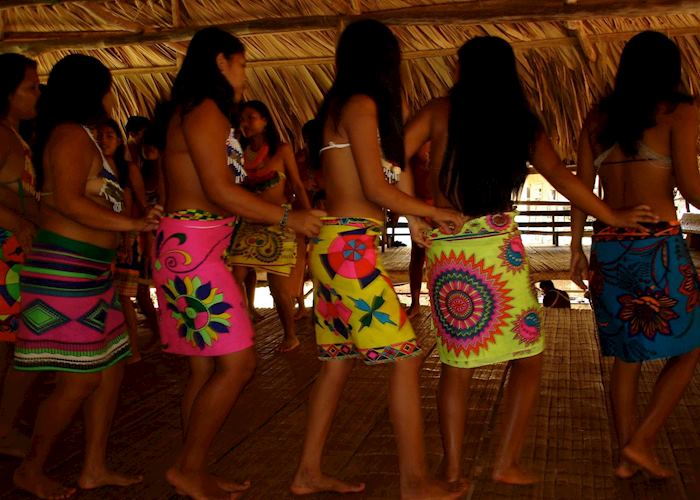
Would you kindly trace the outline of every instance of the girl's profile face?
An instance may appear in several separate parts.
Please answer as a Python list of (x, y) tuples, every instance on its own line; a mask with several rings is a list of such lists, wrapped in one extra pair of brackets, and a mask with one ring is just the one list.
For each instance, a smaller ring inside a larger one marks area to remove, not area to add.
[(9, 97), (9, 109), (12, 114), (22, 120), (30, 120), (36, 117), (36, 105), (40, 95), (38, 72), (35, 68), (26, 68), (25, 75), (23, 80), (15, 90)]
[(240, 118), (240, 128), (243, 134), (247, 139), (263, 133), (267, 124), (267, 120), (261, 116), (259, 112), (252, 108), (248, 107), (243, 109)]
[(121, 139), (113, 128), (109, 126), (104, 125), (97, 128), (97, 141), (104, 155), (107, 157), (112, 157), (121, 143)]

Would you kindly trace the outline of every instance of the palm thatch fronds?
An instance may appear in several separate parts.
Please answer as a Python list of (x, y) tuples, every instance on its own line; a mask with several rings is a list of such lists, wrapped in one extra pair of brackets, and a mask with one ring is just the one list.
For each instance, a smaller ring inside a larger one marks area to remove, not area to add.
[(315, 114), (319, 102), (332, 81), (334, 47), (339, 31), (347, 22), (363, 14), (389, 23), (401, 42), (405, 60), (405, 92), (410, 105), (414, 110), (435, 96), (444, 94), (453, 81), (456, 49), (470, 37), (487, 34), (503, 37), (514, 45), (528, 95), (542, 117), (552, 139), (565, 157), (573, 158), (577, 134), (588, 110), (610, 87), (624, 42), (637, 32), (650, 28), (664, 32), (675, 39), (682, 51), (686, 73), (683, 80), (692, 94), (700, 91), (700, 2), (683, 0), (648, 0), (644, 2), (622, 2), (603, 0), (477, 0), (465, 1), (429, 0), (120, 0), (100, 1), (4, 0), (0, 5), (0, 51), (21, 51), (38, 59), (40, 73), (47, 75), (54, 63), (70, 52), (83, 52), (99, 58), (113, 71), (120, 121), (133, 114), (150, 114), (156, 101), (167, 97), (172, 81), (194, 30), (209, 25), (220, 25), (240, 36), (246, 44), (250, 70), (247, 97), (268, 102), (286, 138), (299, 141), (301, 125)]

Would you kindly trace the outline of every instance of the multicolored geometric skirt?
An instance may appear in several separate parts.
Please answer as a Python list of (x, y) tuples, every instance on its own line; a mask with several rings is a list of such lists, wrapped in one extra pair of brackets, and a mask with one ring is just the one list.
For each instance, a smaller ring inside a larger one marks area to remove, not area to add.
[(316, 338), (320, 360), (342, 359), (360, 357), (367, 364), (390, 362), (405, 357), (417, 355), (420, 351), (414, 332), (389, 278), (382, 265), (377, 247), (382, 230), (381, 222), (370, 219), (325, 217), (318, 237), (313, 239), (308, 262), (314, 282), (314, 314)]
[(204, 212), (191, 210), (169, 214), (161, 219), (155, 241), (153, 275), (159, 304), (158, 315), (163, 351), (190, 356), (220, 356), (243, 350), (252, 346), (254, 341), (254, 332), (240, 288), (223, 259), (224, 254), (231, 241), (235, 217), (224, 218)]
[(278, 224), (270, 226), (251, 223), (241, 220), (237, 226), (232, 244), (227, 252), (226, 261), (229, 266), (235, 266), (252, 267), (258, 270), (289, 277), (296, 262), (297, 245), (296, 234), (289, 228), (281, 229)]
[(20, 281), (19, 274), (25, 258), (24, 253), (16, 237), (9, 231), (0, 228), (0, 342), (14, 342), (19, 324), (20, 306)]
[(595, 223), (591, 251), (589, 283), (593, 308), (596, 319), (602, 352), (607, 356), (615, 356), (627, 362), (636, 362), (681, 355), (700, 346), (700, 289), (697, 273), (683, 239), (679, 222), (673, 221), (648, 225), (648, 233), (637, 229), (614, 228)]
[(22, 301), (22, 313), (15, 351), (15, 366), (18, 370), (41, 371), (94, 372), (101, 371), (131, 355), (130, 347), (120, 303), (113, 287), (112, 276), (115, 254), (113, 250), (74, 240), (42, 229), (37, 235), (20, 274)]
[(515, 220), (515, 212), (488, 215), (467, 221), (456, 234), (444, 234), (437, 228), (430, 233), (432, 244), (427, 250), (428, 286), (434, 323), (437, 331), (437, 341), (441, 362), (451, 366), (470, 368), (537, 355), (544, 350), (544, 338), (541, 331), (540, 309), (530, 279), (529, 265)]

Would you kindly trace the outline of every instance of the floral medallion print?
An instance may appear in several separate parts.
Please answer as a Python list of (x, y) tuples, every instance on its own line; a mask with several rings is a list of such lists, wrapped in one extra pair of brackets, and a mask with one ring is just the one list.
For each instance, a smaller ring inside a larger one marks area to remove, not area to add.
[(522, 272), (526, 266), (525, 250), (520, 235), (514, 235), (506, 240), (501, 247), (501, 251), (499, 256), (507, 267), (514, 273)]
[(540, 339), (541, 331), (541, 319), (537, 309), (533, 308), (522, 312), (517, 319), (514, 328), (514, 332), (517, 339), (524, 344), (531, 344), (536, 342)]
[(618, 317), (625, 321), (629, 321), (629, 336), (641, 335), (653, 341), (657, 334), (670, 335), (671, 331), (669, 321), (678, 318), (678, 314), (672, 310), (678, 301), (660, 290), (647, 289), (640, 295), (623, 295), (617, 299), (622, 306)]
[(679, 288), (680, 293), (688, 297), (686, 305), (686, 311), (690, 312), (700, 305), (700, 287), (698, 287), (698, 278), (693, 264), (685, 264), (680, 266), (680, 270), (683, 276), (681, 284)]
[(358, 280), (363, 288), (376, 279), (380, 274), (377, 268), (377, 259), (376, 236), (368, 233), (366, 228), (339, 233), (328, 246), (327, 254), (321, 255), (321, 260), (332, 279), (336, 274), (344, 278)]
[(231, 304), (225, 302), (223, 294), (219, 293), (217, 288), (212, 287), (210, 282), (204, 283), (197, 277), (186, 276), (183, 278), (177, 277), (173, 280), (169, 280), (161, 288), (168, 302), (167, 307), (176, 322), (179, 336), (183, 337), (194, 347), (205, 348), (210, 347), (217, 341), (220, 334), (228, 334), (231, 324), (229, 320), (231, 316), (228, 311), (232, 308)]
[(316, 313), (323, 319), (323, 323), (330, 331), (339, 335), (348, 340), (352, 329), (349, 321), (352, 311), (342, 303), (342, 298), (336, 291), (320, 283), (317, 289), (314, 308)]
[(430, 282), (432, 311), (442, 342), (450, 349), (460, 352), (478, 352), (482, 348), (487, 348), (489, 343), (495, 342), (495, 337), (502, 334), (502, 330), (510, 316), (512, 298), (501, 275), (494, 273), (494, 267), (485, 268), (483, 261), (475, 262), (473, 255), (466, 260), (463, 253), (450, 252), (449, 256), (444, 254), (431, 263)]

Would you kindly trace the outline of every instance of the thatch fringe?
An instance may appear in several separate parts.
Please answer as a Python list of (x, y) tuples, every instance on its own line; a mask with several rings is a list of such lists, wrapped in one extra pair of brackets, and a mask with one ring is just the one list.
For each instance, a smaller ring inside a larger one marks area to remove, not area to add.
[[(672, 35), (681, 49), (686, 70), (684, 81), (691, 93), (700, 91), (700, 8), (692, 8), (693, 1), (656, 0), (645, 2), (635, 16), (599, 16), (583, 19), (557, 14), (554, 0), (540, 0), (528, 2), (515, 2), (508, 23), (505, 9), (497, 24), (485, 19), (464, 20), (459, 23), (431, 24), (425, 21), (392, 25), (405, 53), (405, 92), (411, 108), (415, 110), (433, 97), (444, 94), (453, 81), (456, 49), (469, 37), (488, 34), (503, 37), (514, 45), (526, 90), (560, 152), (567, 158), (573, 158), (578, 132), (588, 110), (610, 87), (624, 42), (636, 32), (653, 28)], [(426, 6), (442, 3), (434, 0), (382, 0), (380, 12), (376, 0), (341, 2), (330, 0), (225, 1), (211, 0), (123, 0), (99, 2), (47, 2), (27, 0), (22, 7), (0, 9), (2, 33), (0, 47), (23, 36), (28, 40), (63, 32), (103, 31), (113, 33), (133, 33), (143, 27), (146, 37), (150, 31), (294, 16), (354, 15), (360, 12), (380, 15), (388, 9), (414, 8), (413, 12), (425, 12)], [(314, 115), (321, 98), (332, 82), (334, 47), (338, 32), (336, 27), (308, 31), (243, 35), (250, 63), (248, 97), (265, 101), (271, 108), (284, 136), (299, 141), (301, 125)], [(149, 114), (157, 100), (167, 96), (178, 64), (186, 50), (186, 42), (176, 40), (157, 43), (136, 44), (80, 50), (100, 59), (114, 71), (119, 121), (133, 114)], [(447, 2), (430, 12), (443, 21), (455, 6), (478, 13), (498, 8), (505, 0), (492, 0), (485, 2)], [(55, 62), (73, 50), (59, 49), (43, 52), (37, 56), (40, 72), (46, 75)], [(578, 9), (605, 9), (605, 0), (580, 1)], [(675, 14), (659, 15), (661, 5), (675, 6)], [(654, 9), (654, 15), (640, 16), (642, 8)], [(526, 4), (533, 14), (525, 23)], [(606, 2), (617, 7), (621, 2)]]

